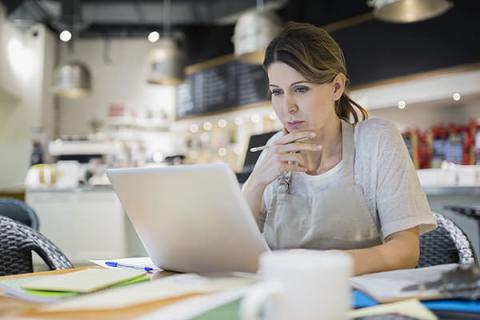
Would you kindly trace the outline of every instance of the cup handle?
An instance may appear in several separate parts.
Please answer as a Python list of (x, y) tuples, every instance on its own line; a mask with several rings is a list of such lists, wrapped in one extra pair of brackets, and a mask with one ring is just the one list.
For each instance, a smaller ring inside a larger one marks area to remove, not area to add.
[(252, 288), (246, 295), (242, 301), (240, 307), (240, 315), (242, 320), (258, 320), (261, 307), (269, 297), (277, 295), (283, 292), (282, 287), (280, 283), (273, 282), (269, 282), (260, 284)]

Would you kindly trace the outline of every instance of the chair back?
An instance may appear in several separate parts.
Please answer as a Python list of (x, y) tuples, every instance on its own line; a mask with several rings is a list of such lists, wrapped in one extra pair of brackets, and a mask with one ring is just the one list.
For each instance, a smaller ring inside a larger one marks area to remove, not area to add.
[(37, 215), (33, 209), (28, 205), (24, 202), (16, 199), (8, 198), (0, 198), (0, 216), (5, 216), (21, 223), (30, 227), (35, 230), (39, 231), (39, 220)]
[(74, 267), (68, 259), (53, 243), (41, 234), (31, 228), (9, 218), (0, 216), (0, 276), (33, 272), (32, 251), (36, 252), (48, 266), (50, 270), (65, 269)]
[(433, 213), (437, 221), (438, 227), (434, 230), (420, 236), (420, 256), (417, 267), (424, 267), (452, 263), (467, 264), (477, 262), (477, 259), (470, 241), (463, 231), (450, 219), (438, 213)]

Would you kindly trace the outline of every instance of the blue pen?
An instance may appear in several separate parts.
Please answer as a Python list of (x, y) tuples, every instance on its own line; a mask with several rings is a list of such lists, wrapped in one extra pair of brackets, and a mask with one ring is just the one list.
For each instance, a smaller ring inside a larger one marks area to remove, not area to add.
[(113, 261), (107, 261), (106, 260), (105, 265), (112, 267), (120, 267), (136, 269), (143, 270), (149, 272), (153, 271), (154, 269), (150, 267), (146, 267), (131, 265), (120, 263)]

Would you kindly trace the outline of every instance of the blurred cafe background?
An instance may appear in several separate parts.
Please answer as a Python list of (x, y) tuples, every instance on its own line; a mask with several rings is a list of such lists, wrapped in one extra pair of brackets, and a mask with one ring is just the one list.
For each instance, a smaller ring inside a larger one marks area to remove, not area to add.
[(138, 167), (217, 162), (225, 162), (236, 172), (240, 185), (248, 176), (258, 155), (248, 152), (249, 146), (260, 146), (281, 127), (272, 110), (267, 95), (268, 81), (261, 64), (265, 46), (287, 21), (308, 22), (327, 29), (344, 50), (350, 75), (352, 98), (367, 108), (371, 117), (381, 117), (393, 121), (401, 131), (433, 210), (449, 216), (465, 230), (478, 250), (478, 227), (476, 218), (459, 213), (464, 207), (479, 208), (480, 201), (480, 1), (466, 0), (163, 0), (0, 0), (0, 197), (12, 197), (27, 201), (38, 217), (40, 231), (59, 246), (75, 265), (87, 263), (87, 259), (144, 255), (144, 251), (104, 173), (107, 167)]

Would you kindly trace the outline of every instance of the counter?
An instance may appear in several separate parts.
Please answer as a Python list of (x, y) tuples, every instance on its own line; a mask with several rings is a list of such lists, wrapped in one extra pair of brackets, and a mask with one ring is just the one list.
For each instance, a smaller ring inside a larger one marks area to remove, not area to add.
[[(146, 254), (116, 195), (110, 186), (94, 187), (82, 187), (71, 189), (44, 188), (40, 189), (28, 189), (26, 193), (26, 202), (36, 211), (40, 221), (40, 232), (52, 241), (64, 252), (74, 265), (82, 265), (87, 263), (89, 259), (104, 259), (142, 255)], [(34, 263), (40, 262), (39, 258), (34, 259)]]

